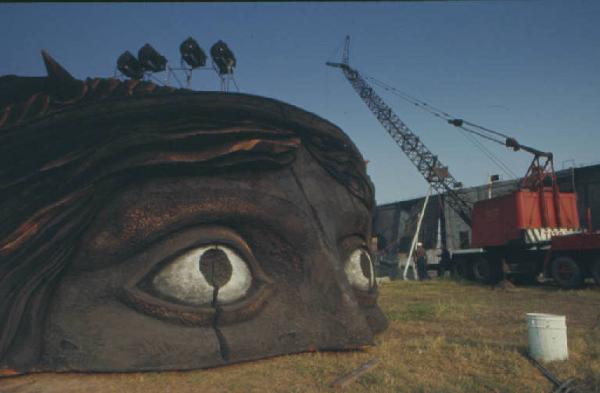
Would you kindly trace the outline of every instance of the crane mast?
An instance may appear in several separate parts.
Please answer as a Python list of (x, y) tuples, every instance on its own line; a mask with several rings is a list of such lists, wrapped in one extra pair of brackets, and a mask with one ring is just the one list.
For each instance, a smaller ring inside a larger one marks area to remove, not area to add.
[(460, 184), (449, 172), (447, 167), (443, 166), (439, 160), (392, 110), (356, 70), (348, 66), (348, 59), (349, 37), (347, 37), (342, 63), (326, 62), (328, 66), (340, 68), (351, 85), (384, 128), (403, 151), (435, 191), (446, 196), (445, 201), (459, 216), (467, 225), (471, 226), (471, 204), (467, 202), (465, 197), (456, 187)]

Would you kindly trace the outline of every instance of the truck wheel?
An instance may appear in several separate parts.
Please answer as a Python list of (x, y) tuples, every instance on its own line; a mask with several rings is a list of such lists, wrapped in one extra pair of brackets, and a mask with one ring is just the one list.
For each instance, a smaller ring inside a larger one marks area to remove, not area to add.
[(471, 279), (471, 274), (472, 270), (470, 265), (471, 265), (469, 260), (465, 258), (461, 258), (456, 260), (453, 267), (452, 272), (454, 277), (460, 279), (464, 279), (466, 280)]
[(598, 257), (593, 264), (591, 269), (591, 273), (596, 285), (600, 286), (600, 257)]
[(581, 268), (573, 258), (566, 256), (556, 258), (552, 261), (551, 270), (553, 279), (562, 287), (571, 289), (583, 286), (584, 280), (583, 272)]
[(486, 284), (495, 284), (500, 280), (501, 276), (501, 268), (497, 261), (492, 260), (488, 257), (479, 256), (472, 262), (472, 271), (474, 279), (478, 282)]

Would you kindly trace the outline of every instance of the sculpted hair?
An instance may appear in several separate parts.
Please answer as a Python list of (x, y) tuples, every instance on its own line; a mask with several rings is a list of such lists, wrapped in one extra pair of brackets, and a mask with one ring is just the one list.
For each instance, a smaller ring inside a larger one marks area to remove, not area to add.
[(373, 187), (367, 175), (363, 158), (348, 137), (337, 127), (321, 118), (293, 106), (274, 100), (249, 95), (195, 92), (160, 88), (146, 82), (89, 79), (85, 81), (70, 81), (70, 98), (47, 91), (37, 92), (26, 100), (0, 108), (0, 368), (28, 368), (39, 360), (43, 326), (52, 291), (74, 252), (80, 236), (97, 213), (118, 187), (135, 179), (157, 176), (198, 175), (210, 172), (254, 168), (261, 170), (281, 168), (291, 164), (299, 147), (304, 146), (326, 171), (369, 209), (374, 207)]

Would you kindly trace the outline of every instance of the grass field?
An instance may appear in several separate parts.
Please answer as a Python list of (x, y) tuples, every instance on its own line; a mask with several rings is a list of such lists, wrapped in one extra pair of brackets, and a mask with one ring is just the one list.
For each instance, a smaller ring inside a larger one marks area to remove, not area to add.
[(41, 374), (10, 378), (0, 381), (0, 391), (21, 392), (241, 392), (311, 392), (334, 391), (328, 386), (335, 380), (376, 356), (381, 359), (379, 365), (342, 390), (350, 392), (551, 392), (554, 386), (523, 356), (527, 347), (527, 329), (524, 314), (531, 311), (567, 315), (569, 360), (547, 364), (547, 368), (560, 379), (578, 378), (579, 392), (600, 392), (600, 288), (592, 287), (575, 291), (564, 291), (550, 286), (497, 289), (447, 280), (433, 280), (425, 283), (395, 281), (381, 286), (380, 304), (390, 320), (390, 327), (377, 338), (377, 345), (363, 351), (328, 353), (312, 353), (284, 356), (215, 369), (185, 372), (87, 375), (79, 374)]

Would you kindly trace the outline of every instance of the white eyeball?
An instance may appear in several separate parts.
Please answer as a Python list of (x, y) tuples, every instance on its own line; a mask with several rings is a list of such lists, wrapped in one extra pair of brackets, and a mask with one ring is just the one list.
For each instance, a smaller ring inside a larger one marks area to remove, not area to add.
[(252, 284), (252, 274), (246, 262), (234, 251), (227, 246), (212, 244), (193, 249), (180, 256), (159, 271), (152, 280), (152, 285), (159, 294), (178, 300), (184, 303), (193, 305), (224, 304), (235, 302), (246, 295)]
[(369, 291), (374, 287), (375, 283), (374, 270), (372, 261), (369, 252), (362, 248), (357, 248), (351, 253), (346, 262), (344, 269), (351, 286), (362, 291)]

